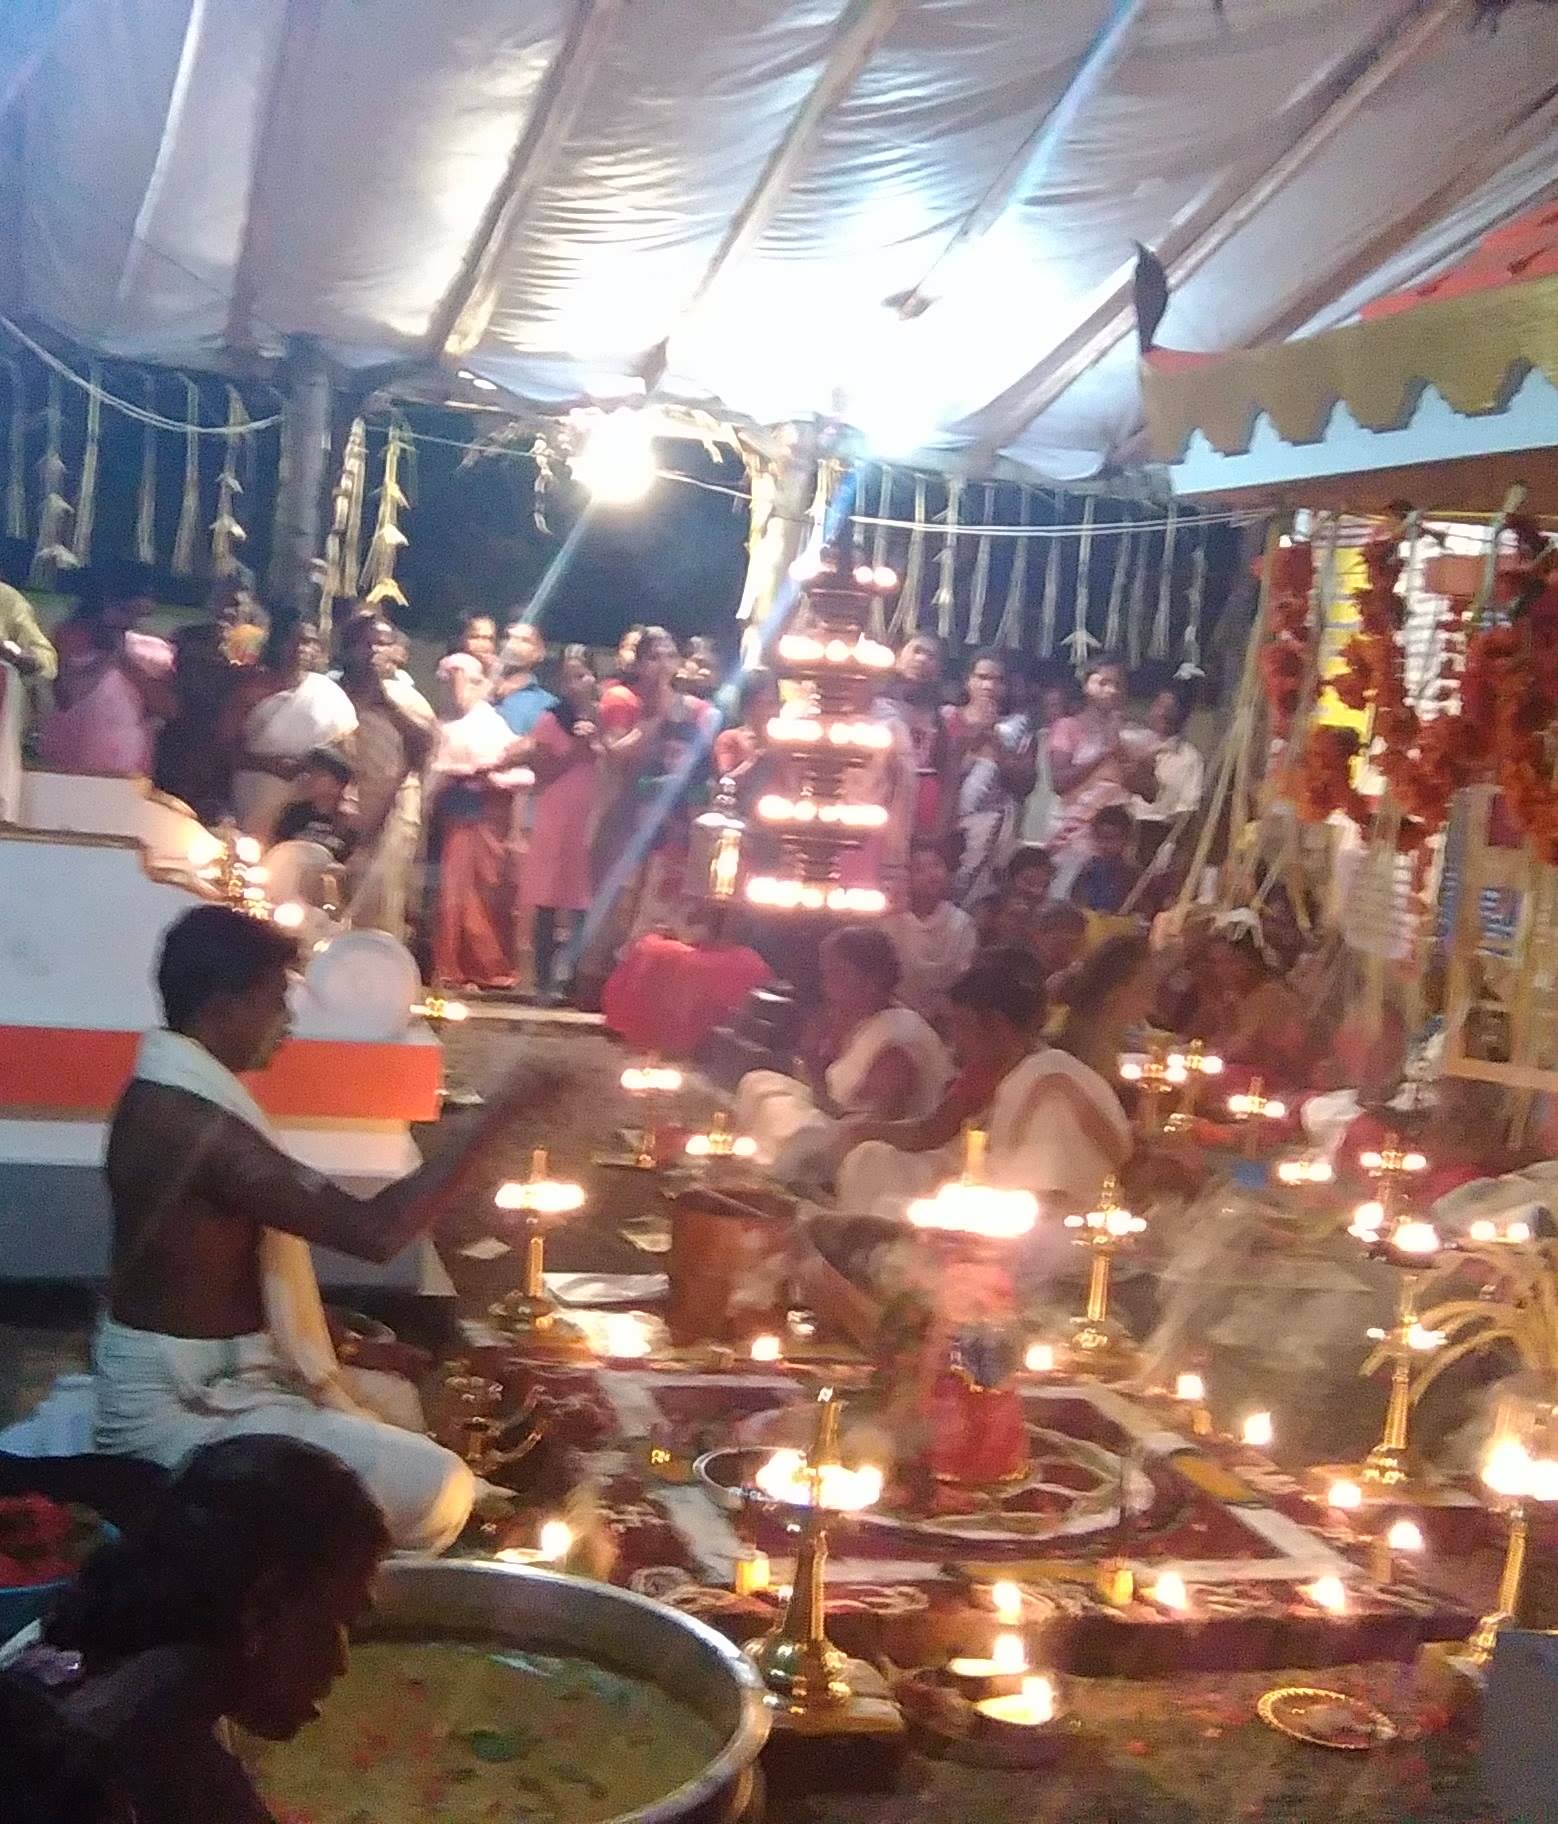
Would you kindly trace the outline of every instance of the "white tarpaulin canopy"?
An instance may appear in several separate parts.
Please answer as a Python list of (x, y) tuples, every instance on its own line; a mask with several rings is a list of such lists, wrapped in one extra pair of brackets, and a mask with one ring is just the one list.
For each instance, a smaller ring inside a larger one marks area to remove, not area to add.
[(757, 424), (836, 413), (881, 455), (1076, 480), (1129, 452), (1141, 421), (1129, 283), (1135, 240), (1161, 253), (1174, 290), (1162, 338), (1179, 349), (1223, 349), (1340, 322), (1368, 298), (1426, 273), (1558, 185), (1558, 8), (1532, 0), (1117, 0), (4, 0), (0, 24), (0, 301), (106, 355), (202, 366), (307, 333), (345, 363), (448, 359), (539, 406), (658, 397)]

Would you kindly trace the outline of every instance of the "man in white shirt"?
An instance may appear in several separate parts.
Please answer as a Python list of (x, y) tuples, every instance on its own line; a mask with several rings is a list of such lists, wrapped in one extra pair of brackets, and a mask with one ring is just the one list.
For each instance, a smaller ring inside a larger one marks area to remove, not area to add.
[(917, 839), (911, 844), (908, 869), (908, 908), (886, 917), (883, 927), (899, 958), (901, 974), (896, 998), (934, 1024), (943, 1012), (947, 990), (970, 967), (978, 944), (974, 919), (950, 900), (951, 872), (941, 845), (929, 839)]
[(1167, 687), (1154, 695), (1147, 710), (1147, 727), (1157, 744), (1151, 758), (1155, 790), (1151, 799), (1139, 796), (1132, 801), (1137, 821), (1135, 856), (1158, 876), (1173, 866), (1173, 838), (1201, 803), (1205, 781), (1205, 763), (1202, 754), (1182, 733), (1188, 705), (1180, 692)]

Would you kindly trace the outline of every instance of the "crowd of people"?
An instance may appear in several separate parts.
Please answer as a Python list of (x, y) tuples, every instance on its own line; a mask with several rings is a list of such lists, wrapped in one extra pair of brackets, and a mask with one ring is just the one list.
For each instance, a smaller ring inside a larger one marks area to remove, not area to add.
[[(107, 566), (94, 573), (51, 641), (17, 590), (0, 593), (0, 651), (26, 678), (39, 707), (34, 739), (39, 762), (55, 771), (147, 777), (206, 821), (273, 844), (305, 844), (351, 922), (412, 939), (434, 984), (463, 991), (523, 988), (563, 999), (579, 974), (598, 986), (629, 940), (677, 920), (692, 814), (723, 779), (743, 809), (784, 781), (766, 726), (782, 705), (780, 683), (761, 667), (742, 672), (727, 709), (716, 709), (721, 668), (710, 640), (679, 645), (663, 628), (632, 626), (607, 664), (580, 645), (551, 652), (526, 612), (469, 615), (425, 694), (411, 676), (407, 640), (370, 604), (338, 604), (332, 651), (315, 622), (265, 611), (241, 576), (217, 587), (206, 616), (166, 640), (143, 630), (154, 605), (141, 572)], [(918, 633), (905, 640), (877, 707), (895, 740), (867, 789), (887, 803), (891, 820), (866, 859), (894, 901), (889, 924), (909, 1004), (929, 1013), (981, 944), (1005, 943), (1063, 957), (1104, 918), (1153, 912), (1179, 883), (1180, 834), (1201, 797), (1204, 761), (1184, 732), (1186, 699), (1165, 687), (1132, 718), (1123, 666), (1105, 657), (1078, 681), (1009, 651), (978, 652), (959, 682), (938, 639)]]

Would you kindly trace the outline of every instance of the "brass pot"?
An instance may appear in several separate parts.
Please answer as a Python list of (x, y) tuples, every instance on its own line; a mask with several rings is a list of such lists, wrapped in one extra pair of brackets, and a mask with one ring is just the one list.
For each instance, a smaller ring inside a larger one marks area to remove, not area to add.
[(493, 1636), (536, 1651), (581, 1655), (615, 1670), (653, 1682), (693, 1710), (719, 1733), (722, 1747), (697, 1776), (655, 1803), (609, 1820), (609, 1824), (722, 1824), (754, 1815), (757, 1757), (768, 1736), (769, 1719), (758, 1674), (738, 1649), (710, 1627), (659, 1602), (614, 1587), (539, 1569), (478, 1560), (403, 1560), (386, 1563), (377, 1586), (373, 1621), (366, 1633)]

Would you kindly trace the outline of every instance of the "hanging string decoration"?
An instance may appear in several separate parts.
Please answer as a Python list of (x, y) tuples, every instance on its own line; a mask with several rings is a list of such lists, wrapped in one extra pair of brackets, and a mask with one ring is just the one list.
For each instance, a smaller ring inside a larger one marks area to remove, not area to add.
[(918, 631), (919, 601), (923, 589), (928, 506), (926, 476), (920, 475), (915, 478), (914, 523), (910, 536), (904, 578), (892, 623), (893, 632), (901, 636), (911, 636)]
[(1106, 610), (1103, 635), (1103, 651), (1117, 655), (1121, 651), (1126, 587), (1136, 538), (1130, 530), (1116, 536), (1115, 545), (1115, 561)]
[(1165, 528), (1163, 546), (1159, 569), (1157, 602), (1148, 645), (1148, 658), (1165, 661), (1170, 655), (1170, 625), (1178, 525), (1177, 507), (1171, 503)]
[(1182, 658), (1174, 676), (1181, 681), (1189, 681), (1205, 677), (1200, 654), (1200, 630), (1208, 572), (1207, 529), (1203, 526), (1190, 560), (1190, 573), (1187, 600), (1186, 623), (1182, 637)]
[(75, 510), (72, 551), (77, 566), (90, 564), (98, 482), (101, 427), (101, 395), (99, 370), (95, 362), (90, 369), (90, 389), (87, 400), (82, 466)]
[(322, 638), (328, 642), (332, 635), (334, 602), (353, 597), (358, 576), (363, 491), (366, 462), (366, 427), (360, 416), (351, 425), (343, 455), (341, 469), (332, 498), (332, 518), (319, 575), (321, 594), (318, 618)]
[(238, 501), (243, 489), (238, 470), (242, 428), (249, 420), (242, 398), (235, 387), (227, 385), (227, 423), (230, 433), (225, 443), (223, 463), (218, 482), (216, 516), (211, 525), (211, 566), (214, 576), (230, 576), (241, 567), (237, 547), (246, 540), (247, 535), (237, 516)]
[(45, 450), (40, 465), (42, 505), (29, 580), (41, 586), (51, 585), (60, 569), (76, 566), (75, 552), (66, 541), (66, 526), (73, 510), (65, 494), (66, 466), (63, 451), (63, 411), (59, 378), (50, 372), (45, 413)]
[(394, 574), (399, 552), (410, 542), (399, 522), (399, 513), (410, 508), (409, 496), (401, 480), (402, 464), (415, 458), (403, 420), (397, 415), (391, 419), (385, 447), (377, 519), (358, 587), (369, 604), (389, 600), (404, 608), (408, 601)]
[[(880, 571), (888, 567), (888, 527), (885, 522), (892, 516), (893, 471), (883, 464), (879, 470), (876, 515), (879, 522), (874, 529), (871, 560), (873, 568)], [(868, 631), (873, 639), (885, 640), (887, 636), (887, 622), (884, 594), (873, 591), (868, 612)]]
[(1141, 535), (1136, 556), (1136, 566), (1129, 593), (1126, 617), (1126, 648), (1128, 665), (1133, 669), (1140, 665), (1143, 651), (1146, 616), (1146, 596), (1149, 556), (1150, 534), (1144, 529)]
[(1066, 642), (1079, 672), (1085, 667), (1089, 653), (1101, 643), (1090, 631), (1089, 621), (1091, 596), (1090, 568), (1096, 507), (1094, 496), (1085, 498), (1078, 549), (1078, 564), (1074, 594), (1074, 629)]
[[(1051, 657), (1055, 651), (1058, 602), (1060, 539), (1053, 537), (1048, 540), (1048, 548), (1041, 601), (1038, 644), (1040, 655), (1045, 658)], [(1052, 522), (1057, 526), (1064, 518), (1064, 495), (1057, 495), (1052, 505)]]
[[(1012, 558), (1003, 610), (996, 637), (996, 643), (1006, 649), (1018, 649), (1022, 642), (1029, 546), (1032, 540), (1019, 536)], [(1026, 487), (1019, 490), (1019, 527), (1027, 527), (1030, 517), (1030, 492)]]
[(938, 585), (932, 603), (935, 610), (937, 635), (944, 641), (949, 641), (955, 633), (956, 601), (955, 595), (957, 551), (964, 486), (962, 479), (953, 478), (948, 485), (948, 500), (946, 516), (946, 532), (938, 559)]
[(27, 514), (25, 462), (27, 406), (24, 375), (17, 361), (5, 358), (9, 397), (8, 438), (8, 465), (5, 510), (5, 536), (18, 541), (25, 539)]
[[(977, 646), (982, 643), (989, 588), (993, 543), (992, 536), (979, 536), (977, 553), (971, 582), (969, 614), (966, 644)], [(996, 492), (993, 484), (984, 484), (981, 526), (987, 527), (994, 523)]]
[[(141, 435), (141, 459), (137, 495), (134, 535), (134, 552), (137, 562), (150, 566), (156, 563), (156, 481), (157, 459), (156, 428), (151, 424), (143, 421)], [(146, 409), (149, 414), (155, 403), (155, 380), (149, 373), (142, 373), (142, 388)]]
[(180, 508), (170, 567), (176, 575), (187, 576), (194, 574), (201, 519), (199, 437), (200, 396), (198, 385), (187, 376), (181, 376), (185, 390), (184, 469)]

